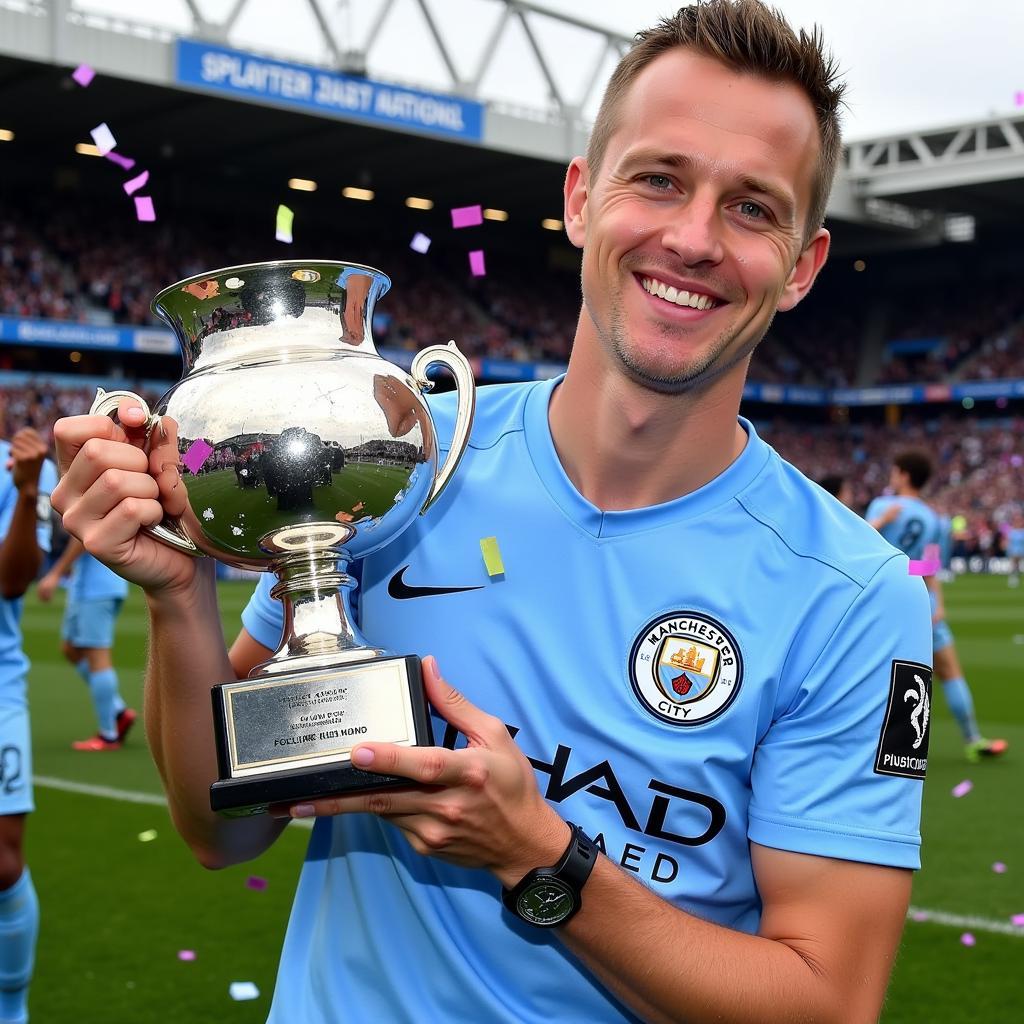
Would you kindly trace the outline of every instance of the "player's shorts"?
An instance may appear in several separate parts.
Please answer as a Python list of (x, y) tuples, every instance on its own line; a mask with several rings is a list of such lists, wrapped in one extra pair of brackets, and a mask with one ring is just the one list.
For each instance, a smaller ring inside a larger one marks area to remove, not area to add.
[(113, 647), (115, 621), (124, 600), (119, 598), (84, 600), (69, 599), (65, 609), (61, 630), (61, 638), (75, 648), (108, 649)]
[[(954, 639), (951, 630), (946, 621), (943, 619), (933, 625), (932, 633), (933, 637), (933, 653), (942, 649), (952, 644)], [(936, 607), (937, 600), (934, 594), (929, 591), (930, 605), (933, 615)]]
[(32, 766), (30, 733), (28, 709), (25, 705), (0, 703), (0, 816), (28, 813), (34, 810), (32, 782)]
[(1006, 556), (1012, 558), (1024, 558), (1024, 540), (1012, 540), (1008, 542)]

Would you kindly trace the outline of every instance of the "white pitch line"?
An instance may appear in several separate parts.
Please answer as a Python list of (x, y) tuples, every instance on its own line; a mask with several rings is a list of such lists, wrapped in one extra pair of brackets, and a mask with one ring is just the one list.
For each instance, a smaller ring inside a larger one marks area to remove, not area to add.
[[(166, 798), (158, 794), (120, 789), (84, 783), (78, 781), (46, 776), (35, 775), (32, 780), (36, 786), (84, 795), (140, 804), (167, 807)], [(311, 829), (315, 819), (293, 819), (288, 825)]]
[(907, 919), (914, 923), (931, 923), (980, 931), (1024, 937), (1024, 926), (1017, 926), (1010, 922), (974, 916), (952, 914), (942, 911), (911, 906), (908, 911)]

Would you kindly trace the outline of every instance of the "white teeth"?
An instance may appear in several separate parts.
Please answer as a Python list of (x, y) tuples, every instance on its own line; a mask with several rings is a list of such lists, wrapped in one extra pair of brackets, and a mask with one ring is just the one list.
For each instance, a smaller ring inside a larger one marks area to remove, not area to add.
[(643, 288), (651, 294), (662, 298), (677, 305), (703, 310), (712, 309), (716, 304), (715, 300), (709, 296), (677, 289), (655, 279), (645, 277), (640, 279)]

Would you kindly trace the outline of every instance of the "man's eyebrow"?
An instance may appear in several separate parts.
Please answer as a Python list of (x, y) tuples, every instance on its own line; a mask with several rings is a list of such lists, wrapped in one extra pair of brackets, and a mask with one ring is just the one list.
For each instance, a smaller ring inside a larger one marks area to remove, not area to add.
[[(742, 175), (738, 182), (740, 188), (769, 197), (776, 204), (780, 218), (787, 224), (793, 224), (796, 216), (795, 201), (788, 191), (773, 183), (752, 175)], [(691, 169), (696, 166), (696, 161), (686, 154), (655, 149), (645, 149), (629, 154), (620, 165), (620, 171), (626, 172), (636, 167), (652, 165), (683, 169)]]

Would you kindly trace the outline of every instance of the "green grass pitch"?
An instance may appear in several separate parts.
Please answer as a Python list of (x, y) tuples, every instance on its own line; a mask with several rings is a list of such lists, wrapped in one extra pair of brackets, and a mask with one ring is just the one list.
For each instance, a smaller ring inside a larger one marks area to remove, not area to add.
[[(259, 861), (217, 873), (201, 870), (176, 834), (158, 797), (161, 789), (139, 727), (121, 753), (88, 755), (70, 751), (70, 742), (95, 731), (86, 687), (60, 657), (57, 640), (62, 600), (42, 606), (32, 591), (26, 598), (23, 624), (27, 650), (34, 663), (30, 678), (37, 809), (28, 822), (27, 853), (42, 907), (41, 931), (30, 1005), (33, 1021), (120, 1024), (234, 1022), (253, 1024), (265, 1021), (289, 907), (309, 832), (293, 825)], [(970, 766), (963, 760), (959, 736), (939, 694), (935, 695), (929, 771), (924, 800), (924, 869), (915, 877), (914, 906), (981, 921), (979, 925), (908, 922), (883, 1018), (886, 1024), (957, 1023), (1016, 1020), (1024, 937), (985, 930), (985, 922), (1004, 922), (1024, 911), (1024, 862), (1019, 795), (1024, 787), (1024, 588), (1010, 590), (1004, 578), (962, 578), (947, 587), (947, 607), (984, 732), (1011, 741), (1005, 760)], [(119, 620), (116, 658), (125, 697), (139, 707), (147, 619), (139, 595), (134, 591)], [(250, 584), (221, 584), (221, 600), (226, 636), (234, 636)], [(153, 796), (150, 804), (56, 788), (51, 779)], [(234, 1003), (227, 994), (231, 981), (254, 981), (262, 994), (255, 1001)], [(951, 797), (952, 786), (968, 778), (974, 789), (960, 800)], [(267, 879), (264, 891), (246, 887), (251, 874)], [(977, 937), (973, 948), (960, 943), (966, 930)], [(180, 950), (195, 951), (194, 961), (178, 960)], [(1008, 865), (1005, 874), (992, 872), (995, 861)], [(138, 837), (150, 829), (158, 834), (148, 843)]]

